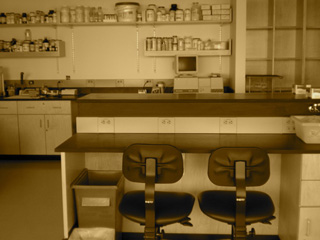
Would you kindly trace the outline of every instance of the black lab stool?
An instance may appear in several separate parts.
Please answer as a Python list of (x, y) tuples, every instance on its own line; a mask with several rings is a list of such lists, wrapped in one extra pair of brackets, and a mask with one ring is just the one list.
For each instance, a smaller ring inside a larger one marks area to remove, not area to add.
[(208, 216), (216, 220), (232, 225), (232, 240), (243, 240), (247, 239), (246, 225), (259, 222), (266, 223), (270, 223), (270, 220), (274, 219), (274, 205), (270, 196), (265, 193), (258, 191), (246, 191), (246, 186), (260, 186), (264, 184), (268, 181), (270, 173), (269, 166), (269, 158), (267, 154), (264, 150), (257, 148), (220, 148), (212, 152), (209, 158), (208, 171), (208, 175), (211, 182), (219, 186), (235, 187), (234, 191), (215, 190), (202, 192), (198, 197), (201, 210)]
[(191, 226), (189, 215), (191, 213), (195, 199), (191, 194), (182, 192), (167, 192), (155, 191), (155, 185), (162, 183), (175, 183), (183, 176), (183, 161), (181, 152), (176, 148), (170, 145), (138, 144), (133, 144), (124, 151), (123, 158), (123, 173), (126, 179), (133, 182), (145, 183), (145, 191), (131, 191), (126, 193), (121, 200), (119, 207), (120, 213), (125, 217), (133, 221), (145, 226), (144, 239), (154, 239), (162, 237), (163, 231), (160, 235), (160, 227), (170, 224), (179, 222), (184, 225)]

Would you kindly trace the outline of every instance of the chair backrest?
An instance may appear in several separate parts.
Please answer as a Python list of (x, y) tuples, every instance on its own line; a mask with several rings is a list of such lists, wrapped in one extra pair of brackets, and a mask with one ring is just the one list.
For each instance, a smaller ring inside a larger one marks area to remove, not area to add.
[(164, 144), (133, 144), (126, 148), (123, 154), (123, 167), (122, 167), (124, 176), (129, 180), (135, 182), (139, 182), (143, 183), (146, 179), (146, 161), (149, 157), (156, 160), (156, 174), (155, 183), (173, 183), (178, 181), (182, 177), (183, 173), (183, 160), (181, 152), (173, 146)]
[(235, 161), (244, 161), (246, 166), (246, 186), (260, 186), (267, 182), (269, 178), (270, 174), (269, 158), (267, 153), (263, 150), (259, 148), (220, 148), (214, 151), (213, 151), (209, 158), (208, 171), (208, 175), (210, 180), (215, 184), (221, 186), (235, 186)]

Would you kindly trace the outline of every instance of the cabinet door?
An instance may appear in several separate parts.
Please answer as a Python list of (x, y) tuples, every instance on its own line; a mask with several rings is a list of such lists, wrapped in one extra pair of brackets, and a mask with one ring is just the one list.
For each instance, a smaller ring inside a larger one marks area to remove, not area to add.
[(18, 114), (45, 114), (45, 102), (43, 101), (18, 101)]
[(71, 102), (69, 101), (47, 101), (45, 102), (46, 108), (45, 106), (46, 112), (46, 114), (71, 114)]
[(299, 232), (299, 236), (298, 240), (319, 240), (320, 238), (320, 230), (319, 226), (320, 218), (320, 208), (301, 208), (300, 211)]
[(59, 153), (54, 151), (55, 148), (70, 137), (72, 136), (72, 126), (71, 115), (45, 115), (46, 133), (46, 140), (47, 154), (52, 155), (57, 155), (61, 153)]
[(18, 120), (18, 116), (16, 115), (0, 115), (0, 154), (19, 154), (20, 152), (19, 145), (19, 141)]
[(21, 154), (46, 154), (45, 137), (45, 128), (44, 115), (19, 115), (19, 122), (20, 140), (20, 144)]

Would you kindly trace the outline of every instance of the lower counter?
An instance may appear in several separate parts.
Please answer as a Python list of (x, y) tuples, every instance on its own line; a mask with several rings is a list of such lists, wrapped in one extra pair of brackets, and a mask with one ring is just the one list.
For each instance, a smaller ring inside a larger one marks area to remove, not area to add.
[[(72, 190), (70, 185), (84, 168), (91, 170), (122, 170), (122, 151), (132, 143), (170, 144), (175, 146), (183, 152), (184, 162), (184, 176), (179, 182), (172, 184), (167, 184), (159, 186), (158, 190), (186, 191), (197, 197), (200, 192), (211, 189), (222, 189), (211, 183), (207, 176), (207, 167), (210, 151), (223, 146), (236, 147), (259, 147), (264, 149), (269, 153), (271, 169), (271, 175), (269, 181), (258, 189), (269, 194), (273, 200), (276, 209), (275, 213), (276, 219), (272, 221), (272, 226), (259, 223), (248, 226), (248, 231), (253, 226), (259, 235), (279, 236), (281, 240), (301, 240), (306, 233), (316, 237), (310, 239), (319, 239), (320, 233), (317, 229), (311, 227), (319, 223), (318, 211), (320, 213), (320, 194), (314, 194), (320, 186), (320, 144), (306, 144), (293, 134), (81, 134), (77, 133), (55, 149), (61, 153), (63, 201), (64, 237), (67, 239), (76, 221), (76, 217)], [(230, 234), (231, 230), (229, 225), (215, 221), (202, 213), (196, 200), (191, 216), (192, 227), (186, 227), (179, 224), (168, 225), (164, 229), (166, 233), (199, 234)], [(131, 221), (123, 219), (122, 232), (143, 232), (143, 227)], [(143, 189), (143, 185), (125, 180), (125, 192), (138, 189)]]

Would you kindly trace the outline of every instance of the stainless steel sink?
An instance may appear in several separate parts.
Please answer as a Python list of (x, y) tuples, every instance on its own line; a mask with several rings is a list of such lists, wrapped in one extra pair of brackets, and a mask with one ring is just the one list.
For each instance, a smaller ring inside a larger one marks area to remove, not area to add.
[(13, 96), (5, 97), (5, 99), (38, 99), (42, 98), (41, 96), (33, 97), (32, 97), (28, 95), (15, 95)]

